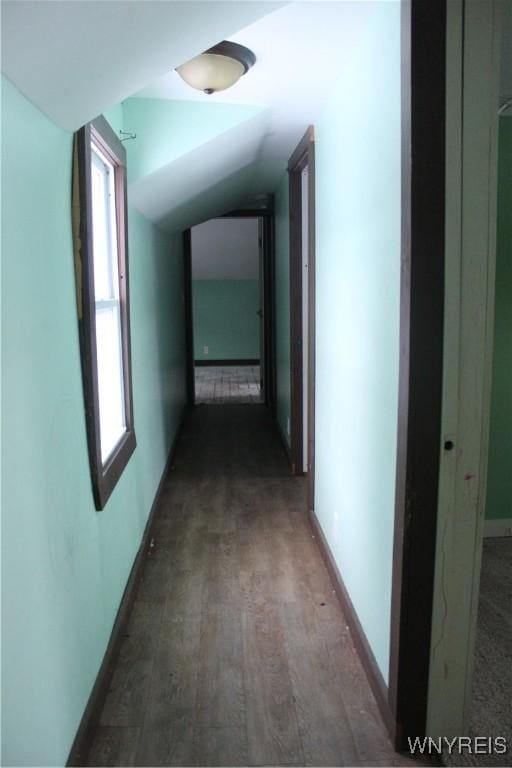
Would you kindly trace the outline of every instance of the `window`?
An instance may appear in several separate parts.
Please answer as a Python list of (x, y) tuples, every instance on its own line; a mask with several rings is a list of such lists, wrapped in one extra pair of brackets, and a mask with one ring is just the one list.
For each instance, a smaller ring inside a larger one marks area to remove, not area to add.
[(136, 446), (134, 429), (131, 384), (126, 196), (126, 159), (124, 147), (103, 117), (84, 126), (76, 135), (74, 165), (73, 198), (76, 272), (82, 366), (87, 432), (93, 491), (97, 509), (103, 509)]

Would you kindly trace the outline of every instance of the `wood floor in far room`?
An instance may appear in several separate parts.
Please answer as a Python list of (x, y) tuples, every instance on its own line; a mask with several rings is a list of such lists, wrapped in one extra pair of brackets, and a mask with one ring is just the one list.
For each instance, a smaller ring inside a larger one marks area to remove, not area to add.
[(272, 417), (263, 405), (197, 406), (186, 422), (157, 514), (153, 546), (148, 553), (129, 627), (120, 652), (87, 765), (188, 766), (313, 766), (402, 765), (417, 764), (393, 751), (307, 521), (304, 479), (292, 478)]
[(243, 404), (260, 403), (262, 399), (260, 387), (260, 365), (249, 365), (237, 366), (227, 365), (225, 366), (195, 366), (195, 396), (197, 404)]

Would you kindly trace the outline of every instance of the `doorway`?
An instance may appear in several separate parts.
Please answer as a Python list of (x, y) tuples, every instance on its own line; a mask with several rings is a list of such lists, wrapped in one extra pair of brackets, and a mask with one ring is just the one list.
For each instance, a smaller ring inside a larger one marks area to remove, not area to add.
[(189, 404), (253, 404), (262, 403), (273, 406), (273, 369), (272, 280), (272, 224), (270, 211), (236, 211), (198, 225), (185, 233), (184, 246), (184, 283), (187, 359), (187, 391)]

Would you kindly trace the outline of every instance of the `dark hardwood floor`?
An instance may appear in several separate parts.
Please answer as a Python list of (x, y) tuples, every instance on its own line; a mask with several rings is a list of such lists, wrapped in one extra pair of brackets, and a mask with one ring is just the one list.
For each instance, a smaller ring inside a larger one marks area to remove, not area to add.
[(304, 481), (290, 476), (284, 451), (268, 411), (261, 405), (197, 406), (185, 424), (157, 514), (153, 546), (147, 552), (143, 576), (88, 760), (88, 765), (189, 766), (295, 765), (299, 766), (412, 765), (412, 761), (393, 752), (307, 520)]

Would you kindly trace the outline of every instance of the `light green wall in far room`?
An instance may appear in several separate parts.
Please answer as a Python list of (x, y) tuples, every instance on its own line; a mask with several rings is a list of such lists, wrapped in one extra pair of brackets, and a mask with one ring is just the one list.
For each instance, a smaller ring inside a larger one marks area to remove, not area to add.
[[(258, 359), (260, 355), (259, 336), (259, 318), (256, 313), (260, 307), (259, 280), (193, 280), (193, 308), (194, 356), (196, 360), (241, 359)], [(209, 350), (208, 354), (204, 354), (204, 346), (208, 346)]]
[(326, 109), (315, 126), (316, 222), (316, 444), (315, 511), (384, 681), (388, 679), (397, 433), (400, 282), (401, 111), (400, 104), (400, 3), (368, 3), (368, 18), (355, 46), (346, 52), (347, 61)]
[(502, 116), (500, 120), (499, 130), (498, 181), (498, 204), (496, 272), (495, 315), (491, 412), (486, 517), (490, 519), (512, 519), (512, 117)]
[(275, 306), (276, 318), (275, 326), (276, 342), (276, 413), (279, 426), (286, 441), (290, 445), (289, 423), (290, 415), (290, 304), (289, 225), (289, 195), (288, 176), (285, 172), (275, 193)]
[[(129, 207), (129, 239), (134, 417), (137, 447), (104, 510), (96, 512), (91, 489), (84, 412), (71, 232), (71, 177), (72, 135), (53, 124), (6, 79), (2, 79), (2, 453), (2, 764), (14, 766), (63, 766), (66, 760), (106, 649), (111, 630), (185, 402), (181, 239), (164, 233)], [(116, 124), (123, 112), (116, 110), (109, 117)]]

